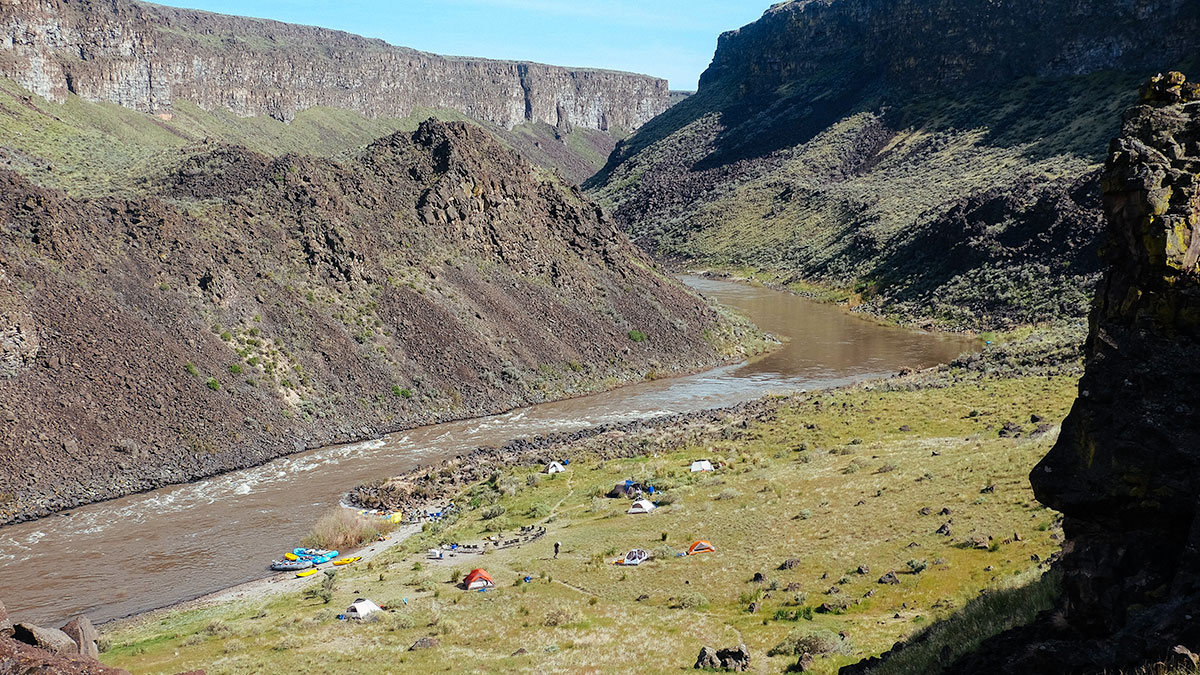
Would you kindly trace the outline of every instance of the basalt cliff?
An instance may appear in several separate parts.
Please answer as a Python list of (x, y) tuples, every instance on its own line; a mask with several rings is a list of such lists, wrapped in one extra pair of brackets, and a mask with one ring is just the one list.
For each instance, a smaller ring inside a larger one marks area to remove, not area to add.
[(699, 90), (622, 142), (603, 171), (586, 185), (645, 248), (695, 264), (760, 271), (784, 282), (815, 282), (869, 311), (950, 328), (994, 328), (1059, 318), (1082, 321), (1099, 275), (1098, 237), (1103, 228), (1098, 179), (1105, 143), (1117, 132), (1113, 121), (1143, 78), (1195, 57), (1200, 40), (1200, 5), (1182, 0), (1031, 3), (1008, 0), (797, 0), (772, 6), (758, 22), (723, 35)]
[(62, 103), (69, 92), (91, 102), (111, 102), (145, 112), (168, 112), (176, 101), (187, 100), (207, 109), (226, 108), (241, 116), (267, 115), (287, 121), (303, 110), (318, 106), (345, 108), (370, 117), (405, 117), (421, 107), (457, 110), (473, 118), (509, 128), (527, 122), (542, 122), (562, 128), (577, 126), (600, 130), (634, 130), (667, 108), (669, 96), (666, 80), (627, 73), (558, 67), (543, 64), (438, 56), (332, 30), (152, 5), (131, 0), (15, 0), (0, 5), (0, 73), (48, 100)]
[(122, 196), (77, 197), (35, 184), (15, 171), (0, 172), (0, 523), (34, 517), (86, 503), (252, 465), (301, 449), (377, 436), (400, 428), (492, 413), (668, 373), (699, 369), (740, 353), (738, 329), (654, 266), (581, 191), (535, 168), (474, 124), (428, 121), (414, 133), (398, 132), (341, 161), (295, 155), (268, 157), (234, 146), (201, 143), (174, 151), (163, 170), (141, 178), (138, 190)]
[[(0, 89), (19, 88), (56, 105), (76, 101), (114, 104), (154, 116), (160, 129), (185, 139), (212, 138), (275, 154), (262, 133), (273, 119), (299, 130), (275, 130), (273, 135), (287, 137), (285, 150), (310, 154), (351, 150), (394, 130), (410, 131), (430, 115), (447, 121), (468, 120), (480, 123), (536, 164), (556, 170), (571, 182), (582, 182), (602, 166), (617, 140), (664, 111), (672, 103), (666, 80), (631, 73), (474, 58), (439, 56), (333, 30), (167, 7), (130, 0), (16, 0), (0, 3)], [(101, 130), (110, 134), (115, 125), (104, 123)]]

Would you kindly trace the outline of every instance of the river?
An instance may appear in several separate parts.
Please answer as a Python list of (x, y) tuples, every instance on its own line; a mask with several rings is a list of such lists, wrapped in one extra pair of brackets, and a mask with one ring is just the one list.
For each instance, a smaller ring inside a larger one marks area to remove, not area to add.
[(355, 485), (460, 454), (482, 445), (498, 445), (515, 438), (732, 405), (773, 393), (832, 387), (893, 373), (905, 366), (920, 368), (943, 363), (977, 346), (973, 340), (876, 325), (837, 308), (766, 288), (696, 277), (682, 279), (706, 296), (742, 311), (761, 328), (781, 338), (786, 344), (761, 358), (689, 376), (647, 382), (581, 398), (537, 405), (495, 416), (413, 429), (372, 441), (307, 451), (245, 470), (76, 509), (69, 513), (0, 528), (0, 597), (15, 620), (56, 626), (78, 612), (102, 621), (175, 603), (267, 575), (266, 563), (292, 548), (320, 515)]

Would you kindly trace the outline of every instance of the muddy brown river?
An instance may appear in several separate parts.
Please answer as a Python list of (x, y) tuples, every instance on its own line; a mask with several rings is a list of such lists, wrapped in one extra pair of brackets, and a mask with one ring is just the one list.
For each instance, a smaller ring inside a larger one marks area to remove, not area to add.
[(831, 387), (893, 373), (905, 366), (920, 368), (943, 363), (977, 346), (973, 340), (876, 325), (834, 308), (770, 289), (686, 276), (684, 281), (709, 297), (740, 310), (761, 327), (786, 341), (782, 347), (758, 359), (689, 376), (642, 383), (582, 398), (538, 405), (496, 416), (412, 429), (372, 441), (303, 452), (253, 468), (77, 509), (67, 514), (0, 528), (0, 597), (15, 620), (55, 626), (80, 611), (99, 621), (153, 609), (268, 575), (267, 563), (293, 547), (324, 510), (335, 504), (354, 485), (466, 452), (480, 445), (498, 445), (514, 438), (574, 430), (604, 424), (732, 405), (773, 393)]

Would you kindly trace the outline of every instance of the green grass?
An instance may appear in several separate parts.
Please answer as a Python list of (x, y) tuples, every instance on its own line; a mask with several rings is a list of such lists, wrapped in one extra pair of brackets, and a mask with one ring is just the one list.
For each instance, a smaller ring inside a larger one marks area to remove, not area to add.
[[(643, 664), (648, 673), (689, 669), (701, 646), (746, 643), (765, 672), (783, 672), (796, 657), (765, 655), (796, 631), (847, 632), (850, 646), (817, 659), (817, 672), (829, 673), (924, 630), (938, 631), (933, 654), (968, 625), (978, 638), (1022, 620), (1053, 595), (1053, 581), (1040, 582), (1032, 554), (1044, 559), (1058, 549), (1056, 515), (1035, 502), (1025, 476), (1053, 442), (1054, 433), (1035, 439), (999, 438), (997, 431), (1007, 420), (1025, 424), (1033, 413), (1055, 421), (1064, 418), (1075, 393), (1073, 377), (985, 378), (911, 390), (869, 385), (823, 394), (778, 399), (772, 413), (731, 417), (721, 424), (647, 431), (629, 436), (604, 435), (555, 452), (573, 459), (566, 474), (540, 475), (540, 466), (516, 467), (462, 492), (457, 503), (471, 505), (455, 522), (434, 526), (364, 566), (341, 570), (330, 605), (296, 594), (168, 612), (107, 629), (104, 662), (139, 672), (174, 672), (204, 665), (212, 674), (336, 667), (339, 672), (377, 672), (381, 652), (398, 668), (422, 671), (469, 663), (478, 669), (624, 672), (628, 663)], [(422, 550), (444, 541), (475, 542), (503, 527), (505, 533), (532, 523), (550, 528), (547, 537), (529, 546), (438, 562), (423, 560)], [(646, 516), (625, 515), (628, 502), (597, 497), (625, 477), (656, 484), (671, 502)], [(351, 625), (332, 618), (358, 595), (398, 608), (376, 624)], [(476, 565), (489, 569), (498, 587), (487, 593), (464, 593), (451, 583)], [(608, 563), (633, 546), (656, 552), (658, 558), (635, 569)], [(683, 558), (673, 556), (699, 537), (714, 542), (717, 553)], [(703, 456), (725, 463), (716, 474), (690, 474), (690, 460)], [(428, 651), (403, 651), (424, 635), (436, 635), (442, 646)], [(952, 510), (952, 537), (934, 533), (947, 518), (935, 514), (944, 507)], [(597, 459), (615, 447), (639, 450), (627, 459)], [(229, 628), (224, 638), (204, 632), (213, 620)], [(991, 536), (995, 551), (963, 543)], [(901, 579), (897, 586), (876, 583), (889, 570)], [(559, 560), (551, 559), (553, 541), (564, 543)], [(757, 614), (746, 611), (752, 598), (762, 603)], [(750, 581), (757, 571), (767, 576), (763, 585)], [(863, 467), (851, 475), (844, 471), (852, 462)], [(822, 614), (824, 603), (842, 609)], [(779, 569), (791, 557), (799, 563)]]
[(144, 189), (143, 178), (158, 178), (166, 168), (180, 162), (184, 153), (196, 151), (203, 140), (242, 145), (254, 151), (273, 156), (287, 153), (336, 156), (358, 149), (376, 139), (398, 131), (413, 131), (424, 119), (467, 120), (460, 112), (435, 109), (417, 109), (409, 117), (368, 119), (350, 111), (331, 108), (314, 108), (300, 112), (289, 125), (265, 116), (244, 118), (225, 110), (206, 111), (184, 100), (177, 101), (169, 113), (157, 117), (112, 104), (85, 102), (72, 95), (61, 106), (32, 95), (14, 83), (0, 77), (0, 128), (6, 133), (0, 145), (14, 161), (13, 168), (40, 184), (61, 188), (74, 195), (87, 196), (136, 193)]

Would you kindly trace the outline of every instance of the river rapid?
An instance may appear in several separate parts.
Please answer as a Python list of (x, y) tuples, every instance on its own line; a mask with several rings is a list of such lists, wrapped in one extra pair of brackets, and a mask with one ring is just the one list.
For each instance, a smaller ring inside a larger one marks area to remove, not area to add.
[(774, 393), (834, 387), (891, 374), (904, 367), (920, 368), (941, 364), (977, 347), (974, 340), (877, 325), (836, 308), (767, 288), (697, 277), (682, 277), (683, 281), (708, 297), (741, 311), (760, 327), (785, 341), (780, 348), (758, 359), (689, 376), (646, 382), (586, 397), (531, 406), (500, 415), (413, 429), (371, 441), (307, 451), (252, 468), (89, 506), (40, 520), (0, 528), (0, 597), (15, 620), (55, 626), (80, 612), (100, 622), (164, 606), (269, 575), (266, 564), (297, 544), (319, 516), (355, 485), (462, 454), (482, 445), (500, 445), (512, 439), (733, 405)]

